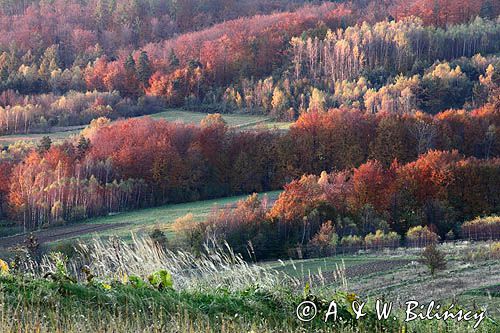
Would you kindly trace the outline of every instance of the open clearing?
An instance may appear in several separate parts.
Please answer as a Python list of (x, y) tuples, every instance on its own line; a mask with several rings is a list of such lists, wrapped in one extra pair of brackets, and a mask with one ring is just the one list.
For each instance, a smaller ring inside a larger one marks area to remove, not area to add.
[[(278, 122), (267, 116), (263, 115), (239, 114), (223, 114), (222, 116), (229, 126), (238, 129), (272, 129), (287, 130), (290, 126), (292, 122)], [(55, 127), (49, 132), (44, 133), (20, 134), (0, 136), (0, 146), (7, 146), (18, 141), (31, 142), (37, 143), (43, 136), (50, 136), (54, 142), (61, 141), (74, 135), (78, 135), (85, 126), (70, 126), (66, 127)], [(153, 114), (139, 117), (150, 117), (154, 119), (164, 119), (168, 121), (177, 121), (188, 124), (197, 124), (209, 114), (207, 113), (187, 111), (176, 109), (170, 109), (163, 112)]]
[(339, 255), (330, 257), (299, 260), (290, 260), (280, 263), (270, 263), (269, 266), (288, 275), (295, 277), (308, 276), (313, 276), (317, 275), (319, 271), (324, 272), (330, 272), (343, 265), (347, 268), (351, 267), (383, 260), (383, 258), (378, 256), (369, 256), (351, 255), (341, 256)]
[[(209, 200), (169, 205), (121, 213), (108, 216), (89, 219), (84, 222), (87, 224), (106, 224), (127, 223), (126, 229), (116, 229), (111, 233), (121, 236), (129, 235), (131, 231), (138, 232), (149, 231), (154, 228), (160, 228), (168, 234), (172, 232), (171, 225), (177, 218), (185, 216), (187, 214), (193, 214), (193, 218), (197, 221), (203, 221), (214, 209), (226, 206), (231, 206), (235, 205), (237, 201), (247, 198), (248, 195), (242, 195), (236, 196)], [(266, 195), (270, 201), (275, 200), (281, 191), (273, 191), (259, 194), (262, 197)]]
[[(173, 109), (162, 112), (150, 115), (148, 115), (154, 119), (164, 119), (168, 121), (179, 121), (188, 124), (199, 124), (209, 113), (203, 113)], [(236, 114), (222, 114), (223, 119), (225, 120), (230, 127), (245, 128), (255, 126), (259, 124), (268, 122), (272, 122), (272, 118), (264, 115)]]
[[(171, 233), (171, 225), (176, 219), (185, 215), (191, 213), (196, 221), (203, 221), (213, 209), (236, 204), (236, 202), (247, 197), (247, 195), (243, 195), (216, 199), (178, 204), (174, 204), (157, 207), (114, 214), (108, 216), (95, 218), (72, 224), (44, 231), (37, 233), (40, 242), (52, 242), (66, 240), (74, 238), (87, 238), (95, 236), (109, 236), (114, 235), (125, 238), (129, 238), (132, 232), (139, 233), (149, 232), (154, 228), (158, 228), (164, 231), (168, 234)], [(23, 242), (27, 235), (16, 235), (12, 236), (0, 238), (0, 248), (7, 248)], [(262, 196), (266, 195), (270, 201), (275, 200), (281, 191), (273, 191), (260, 194)]]
[(12, 135), (0, 136), (0, 146), (7, 146), (19, 141), (36, 143), (45, 136), (48, 136), (55, 142), (64, 140), (74, 135), (78, 135), (85, 126), (73, 126), (65, 128), (55, 128), (53, 131), (45, 133), (19, 134)]
[[(436, 273), (435, 279), (431, 277), (427, 268), (420, 264), (411, 263), (386, 271), (369, 273), (350, 279), (349, 284), (352, 291), (365, 297), (376, 298), (383, 297), (397, 301), (416, 300), (420, 302), (429, 302), (433, 300), (449, 303), (464, 300), (470, 303), (476, 297), (469, 294), (474, 290), (481, 288), (488, 288), (500, 283), (498, 273), (500, 269), (500, 262), (492, 260), (479, 262), (465, 262), (461, 260), (450, 259), (446, 270)], [(477, 307), (488, 307), (491, 316), (499, 316), (500, 297), (492, 293), (488, 295), (486, 292), (475, 302)]]

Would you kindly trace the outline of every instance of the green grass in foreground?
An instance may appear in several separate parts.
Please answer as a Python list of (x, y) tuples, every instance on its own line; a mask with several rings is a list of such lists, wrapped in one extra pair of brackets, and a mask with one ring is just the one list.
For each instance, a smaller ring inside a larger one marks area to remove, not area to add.
[[(116, 331), (121, 332), (151, 331), (158, 332), (179, 332), (178, 327), (185, 325), (184, 332), (189, 327), (203, 328), (203, 331), (220, 331), (231, 332), (224, 325), (236, 325), (255, 322), (253, 315), (262, 316), (266, 325), (277, 326), (288, 326), (293, 324), (293, 317), (287, 314), (292, 312), (292, 299), (282, 300), (276, 299), (269, 293), (254, 289), (242, 292), (227, 292), (223, 291), (205, 292), (196, 292), (176, 291), (169, 289), (160, 291), (144, 287), (134, 287), (130, 285), (113, 284), (108, 291), (99, 284), (91, 285), (77, 284), (65, 281), (51, 281), (43, 279), (15, 278), (0, 278), (0, 297), (4, 306), (0, 314), (0, 332), (20, 331), (27, 332), (38, 326), (44, 331), (76, 332), (82, 330), (86, 332)], [(30, 313), (18, 320), (11, 320), (5, 316), (10, 315), (15, 318), (23, 313)]]
[[(229, 291), (218, 288), (208, 291), (178, 291), (171, 289), (158, 290), (147, 287), (135, 287), (129, 284), (114, 283), (110, 285), (104, 285), (100, 283), (84, 284), (58, 280), (34, 279), (27, 277), (15, 277), (10, 276), (0, 278), (0, 298), (3, 304), (0, 314), (0, 332), (54, 332), (101, 332), (105, 331), (124, 332), (307, 332), (371, 332), (470, 332), (472, 324), (451, 322), (447, 323), (436, 321), (415, 321), (408, 325), (404, 324), (401, 319), (379, 322), (375, 318), (372, 310), (366, 317), (340, 325), (330, 321), (326, 323), (322, 319), (328, 307), (329, 299), (324, 305), (320, 299), (306, 297), (318, 304), (319, 314), (313, 321), (304, 323), (297, 320), (295, 313), (296, 306), (305, 299), (302, 295), (284, 290), (268, 291), (255, 287), (240, 291)], [(347, 310), (349, 304), (344, 293), (330, 295), (339, 305), (339, 313), (349, 319), (352, 315)], [(496, 332), (497, 326), (489, 320), (485, 320), (475, 332)], [(398, 312), (399, 319), (405, 317)]]

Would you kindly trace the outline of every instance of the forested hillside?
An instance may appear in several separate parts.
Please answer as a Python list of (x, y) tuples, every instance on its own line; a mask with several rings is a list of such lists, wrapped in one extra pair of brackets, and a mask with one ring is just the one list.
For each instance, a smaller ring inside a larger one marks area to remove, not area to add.
[(500, 212), (500, 0), (0, 0), (0, 332), (346, 332), (437, 332), (499, 332)]
[[(54, 1), (2, 1), (0, 19), (0, 134), (44, 132), (56, 126), (89, 125), (79, 138), (56, 144), (46, 137), (36, 146), (20, 143), (3, 148), (0, 161), (0, 216), (17, 221), (28, 229), (59, 224), (130, 209), (278, 189), (305, 174), (347, 172), (366, 165), (392, 169), (423, 157), (431, 150), (438, 154), (453, 154), (453, 158), (491, 170), (485, 176), (494, 184), (498, 178), (498, 157), (500, 153), (500, 57), (500, 27), (498, 3), (489, 1), (340, 1), (336, 2), (272, 1), (232, 1), (58, 0)], [(115, 119), (155, 113), (171, 106), (206, 112), (264, 114), (276, 119), (295, 121), (290, 130), (238, 130), (227, 126), (220, 115), (210, 115), (198, 126), (143, 119), (111, 121)], [(498, 210), (498, 192), (487, 192), (493, 197), (484, 208), (464, 208), (463, 203), (450, 203), (455, 222)], [(399, 232), (406, 232), (399, 215), (394, 213), (388, 222)], [(381, 214), (388, 206), (368, 201)], [(357, 216), (360, 203), (356, 209), (342, 213)], [(427, 198), (417, 207), (427, 207)]]
[[(376, 112), (384, 109), (409, 111), (417, 109), (435, 113), (449, 108), (480, 107), (488, 96), (487, 75), (493, 75), (498, 68), (498, 5), (487, 0), (464, 4), (428, 1), (398, 2), (364, 1), (315, 3), (290, 11), (299, 4), (292, 1), (259, 2), (215, 1), (60, 1), (5, 2), (0, 20), (0, 91), (0, 134), (39, 132), (57, 126), (81, 125), (101, 116), (116, 118), (149, 113), (164, 106), (182, 106), (196, 110), (271, 114), (281, 119), (295, 119), (313, 104), (325, 108), (348, 105)], [(185, 12), (184, 7), (199, 10), (204, 24), (187, 23), (198, 18)], [(202, 29), (215, 22), (240, 17)]]

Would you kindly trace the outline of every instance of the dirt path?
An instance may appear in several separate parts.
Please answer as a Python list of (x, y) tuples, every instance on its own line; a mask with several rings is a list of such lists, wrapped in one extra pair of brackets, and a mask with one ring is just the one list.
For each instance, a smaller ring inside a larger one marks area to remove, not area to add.
[[(96, 232), (100, 232), (120, 227), (120, 228), (128, 225), (128, 223), (109, 223), (107, 224), (82, 224), (80, 225), (76, 224), (44, 230), (34, 232), (39, 242), (42, 243), (50, 242), (75, 237), (82, 235)], [(7, 248), (23, 244), (27, 234), (18, 235), (0, 238), (0, 248)]]

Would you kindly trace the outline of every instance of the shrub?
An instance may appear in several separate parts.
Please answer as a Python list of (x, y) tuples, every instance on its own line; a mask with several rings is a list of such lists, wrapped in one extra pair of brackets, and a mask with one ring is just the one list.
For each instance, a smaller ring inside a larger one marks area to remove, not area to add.
[[(299, 243), (301, 245), (294, 236), (298, 234), (298, 228), (294, 225), (286, 225), (288, 234), (279, 231), (278, 224), (266, 217), (269, 211), (266, 197), (260, 199), (257, 194), (252, 194), (244, 200), (240, 200), (235, 206), (228, 206), (215, 210), (208, 216), (207, 221), (202, 225), (206, 226), (206, 239), (214, 237), (219, 240), (226, 240), (227, 242), (236, 253), (247, 255), (253, 260), (260, 259), (274, 258), (284, 254), (291, 247)], [(319, 226), (311, 232), (316, 232), (319, 228)], [(304, 243), (308, 241), (309, 237), (304, 239)], [(304, 228), (304, 223), (300, 225)]]
[(443, 270), (446, 266), (446, 261), (445, 254), (437, 248), (435, 244), (430, 244), (422, 251), (421, 256), (420, 262), (426, 265), (430, 270), (431, 275), (434, 276), (436, 270)]
[(491, 255), (493, 259), (500, 259), (500, 242), (495, 242), (490, 245), (490, 249)]
[(321, 225), (320, 229), (310, 241), (309, 245), (314, 252), (319, 252), (319, 254), (328, 254), (335, 251), (338, 244), (338, 236), (335, 232), (335, 228), (333, 226), (331, 221), (327, 221)]
[(0, 259), (0, 276), (8, 276), (9, 274), (9, 265), (4, 261)]
[(322, 248), (329, 247), (336, 247), (338, 242), (338, 236), (336, 233), (331, 221), (327, 221), (321, 225), (320, 229), (316, 235), (310, 240), (310, 245), (317, 246)]
[(478, 262), (490, 260), (500, 259), (500, 242), (497, 241), (490, 244), (483, 243), (473, 247), (465, 252), (464, 256), (464, 260), (468, 262)]
[(464, 223), (461, 228), (462, 232), (462, 236), (467, 239), (475, 240), (500, 239), (500, 216), (493, 215), (495, 216), (483, 217), (478, 217), (473, 220)]
[(371, 233), (365, 236), (365, 246), (368, 248), (374, 248), (378, 249), (387, 247), (391, 247), (393, 248), (399, 246), (400, 236), (395, 232), (390, 232), (386, 234), (381, 230), (377, 230), (375, 234)]
[(38, 257), (40, 253), (39, 252), (40, 244), (37, 237), (32, 233), (30, 233), (26, 238), (24, 241), (25, 246), (31, 258), (36, 258)]
[(73, 240), (68, 240), (70, 241), (65, 241), (57, 242), (54, 246), (50, 247), (49, 248), (51, 252), (56, 252), (64, 254), (67, 258), (71, 259), (77, 256), (78, 254), (78, 244), (75, 245)]
[(425, 227), (419, 226), (415, 226), (417, 227), (410, 228), (406, 234), (407, 241), (409, 246), (418, 247), (424, 247), (430, 244), (436, 243), (440, 237), (426, 226)]
[(185, 215), (176, 219), (172, 225), (172, 229), (176, 234), (176, 239), (177, 245), (182, 248), (187, 249), (195, 253), (199, 253), (202, 249), (205, 238), (205, 225), (197, 222), (194, 217), (193, 213), (189, 213)]
[(454, 234), (453, 230), (451, 230), (445, 235), (445, 239), (447, 240), (451, 240), (450, 241), (455, 239), (455, 232)]
[(360, 236), (352, 235), (348, 235), (350, 236), (345, 236), (341, 239), (340, 244), (343, 250), (350, 251), (355, 251), (359, 249), (363, 246), (363, 240)]
[(156, 272), (155, 272), (148, 276), (148, 279), (151, 285), (155, 287), (155, 288), (159, 290), (168, 289), (172, 289), (173, 287), (173, 280), (171, 275), (168, 271), (164, 270), (160, 270)]
[(155, 228), (149, 235), (151, 239), (154, 243), (159, 249), (166, 249), (167, 245), (167, 238), (165, 234), (161, 229), (157, 228)]
[(475, 263), (477, 262), (489, 260), (491, 256), (491, 253), (489, 247), (484, 245), (480, 246), (466, 250), (464, 254), (464, 260), (468, 262), (472, 262)]

